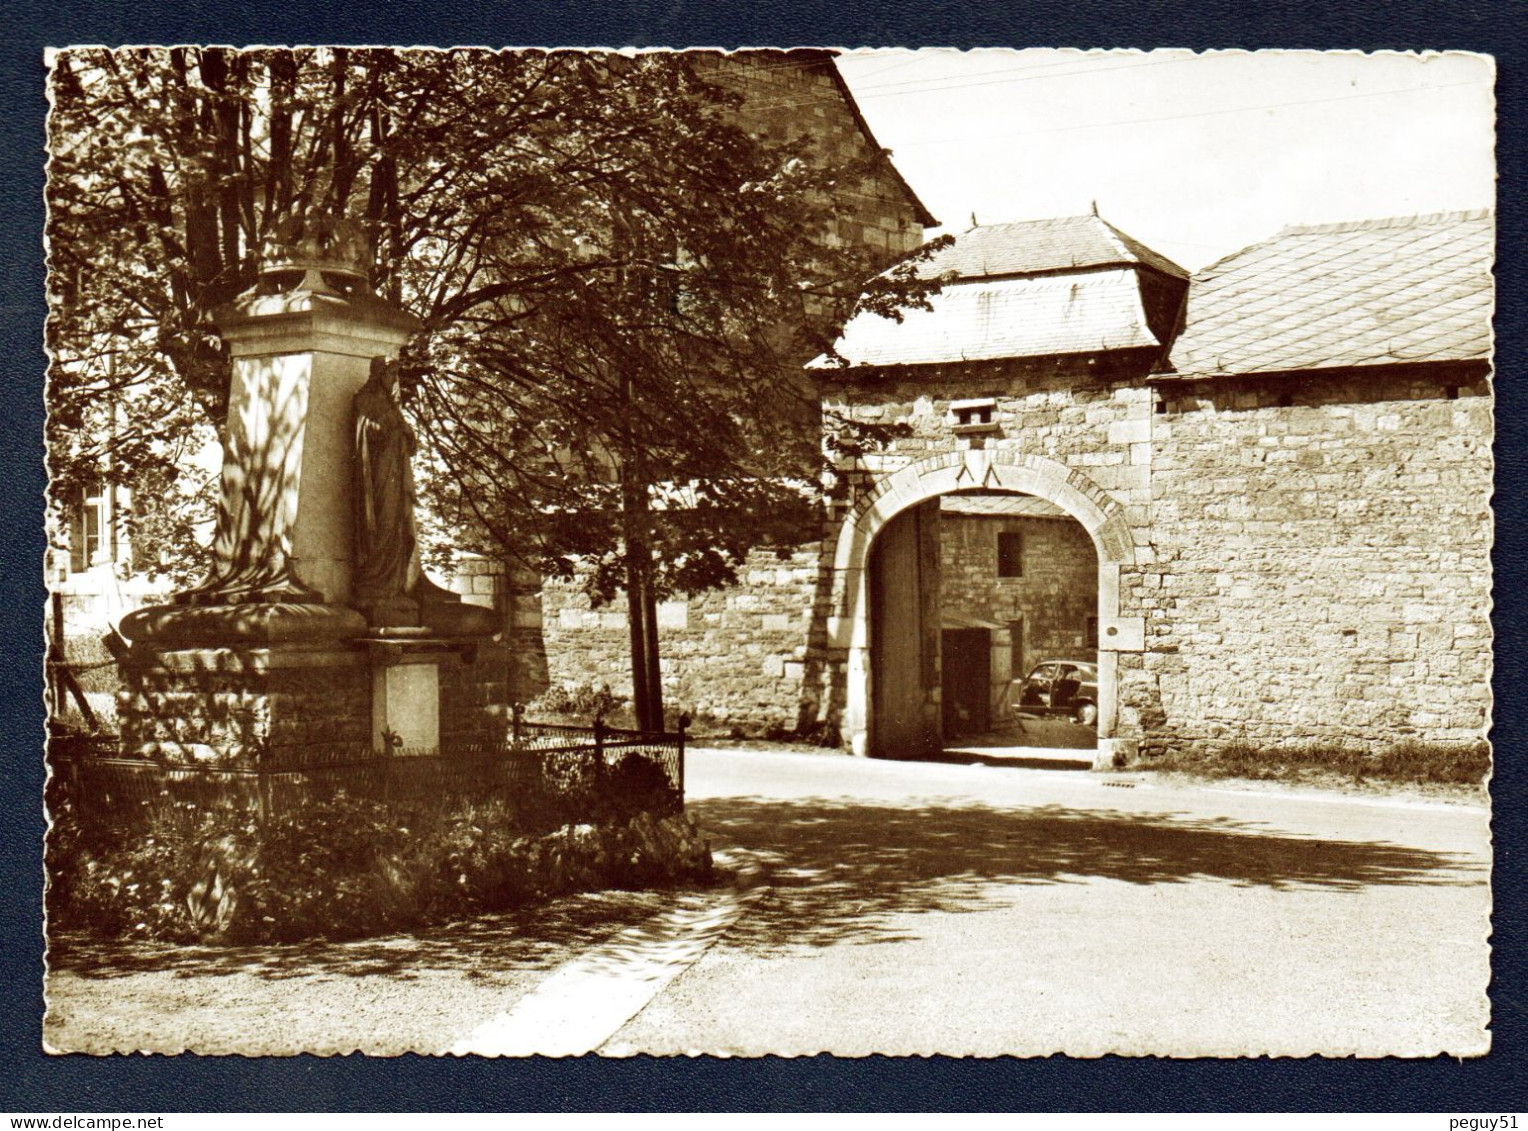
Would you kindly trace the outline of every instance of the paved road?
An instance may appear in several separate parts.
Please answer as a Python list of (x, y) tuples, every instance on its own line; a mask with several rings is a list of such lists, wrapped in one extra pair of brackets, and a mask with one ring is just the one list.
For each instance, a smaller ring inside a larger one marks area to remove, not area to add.
[(55, 939), (45, 1040), (69, 1051), (329, 1052), (628, 1053), (1073, 1053), (1472, 1053), (1484, 1051), (1488, 846), (1484, 811), (1457, 806), (1161, 784), (1144, 778), (986, 764), (912, 764), (778, 752), (697, 750), (689, 756), (690, 811), (767, 884), (672, 893), (597, 893), (403, 936), (275, 948), (126, 947)]
[(1487, 1050), (1489, 843), (1485, 812), (1461, 805), (1162, 784), (1145, 778), (975, 765), (893, 763), (784, 753), (696, 750), (689, 759), (691, 811), (704, 825), (770, 863), (773, 889), (602, 1047), (601, 1052), (1045, 1054), (1475, 1054)]

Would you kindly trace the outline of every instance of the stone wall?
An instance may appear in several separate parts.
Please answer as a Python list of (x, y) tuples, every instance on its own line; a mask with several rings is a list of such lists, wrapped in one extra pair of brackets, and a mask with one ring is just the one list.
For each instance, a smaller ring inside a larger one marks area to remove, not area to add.
[[(263, 749), (277, 759), (302, 761), (306, 753), (366, 750), (372, 743), (372, 665), (364, 651), (343, 645), (327, 650), (296, 648), (193, 648), (157, 653), (153, 658), (123, 664), (117, 706), (123, 749), (129, 755), (159, 758), (171, 762), (217, 762), (250, 766)], [(487, 642), (465, 651), (439, 655), (440, 740), (443, 751), (501, 741), (507, 732), (506, 648)]]
[(1148, 618), (1145, 676), (1160, 713), (1149, 728), (1148, 749), (1248, 741), (1272, 745), (1336, 744), (1372, 748), (1406, 740), (1465, 744), (1483, 738), (1490, 702), (1491, 399), (1480, 369), (1387, 371), (1163, 386), (1164, 411), (1152, 418), (1155, 565), (1141, 572), (1139, 603)]
[[(945, 612), (958, 612), (1006, 625), (1022, 619), (1023, 631), (1012, 666), (1013, 678), (1022, 678), (1039, 661), (1054, 658), (1093, 659), (1097, 639), (1089, 640), (1089, 620), (1097, 614), (1098, 552), (1083, 526), (1066, 517), (1010, 517), (943, 513), (941, 523), (941, 606)], [(998, 533), (1016, 532), (1022, 540), (1022, 576), (998, 576)]]
[(371, 742), (371, 674), (364, 655), (353, 649), (338, 648), (326, 651), (259, 648), (195, 648), (160, 652), (148, 659), (121, 664), (122, 689), (117, 707), (124, 753), (176, 762), (216, 762), (253, 766), (263, 748), (278, 757), (298, 757), (303, 749), (314, 747), (365, 749)]
[(484, 642), (463, 652), (444, 655), (439, 660), (440, 739), (443, 752), (474, 744), (494, 744), (503, 741), (508, 733), (511, 668), (510, 650), (503, 644)]
[[(847, 697), (849, 652), (833, 626), (846, 581), (830, 568), (841, 524), (872, 488), (900, 468), (974, 447), (1045, 458), (1071, 469), (1127, 518), (1130, 563), (1118, 569), (1118, 616), (1144, 626), (1139, 641), (1120, 641), (1102, 658), (1115, 666), (1118, 751), (1137, 743), (1147, 753), (1249, 742), (1269, 747), (1336, 745), (1375, 750), (1405, 741), (1464, 745), (1483, 738), (1490, 707), (1491, 398), (1483, 367), (1328, 374), (1318, 377), (1151, 384), (1119, 360), (1075, 358), (1068, 362), (991, 364), (834, 382), (826, 405), (858, 419), (905, 423), (910, 433), (839, 477), (822, 543), (752, 556), (738, 586), (662, 607), (664, 671), (668, 704), (752, 733), (838, 727)], [(1029, 602), (995, 577), (995, 538), (977, 531), (1012, 520), (946, 517), (945, 586), (974, 594), (962, 611), (1004, 624), (1022, 610), (1028, 630), (1023, 667), (1056, 652), (1074, 652), (1094, 598), (1080, 598), (1053, 639), (1041, 636), (1036, 610), (1052, 606), (1055, 592), (1084, 592), (1100, 558), (1089, 536), (1071, 519), (1028, 519), (1025, 574), (1052, 594)], [(629, 689), (626, 622), (621, 609), (593, 610), (568, 586), (545, 589), (547, 643), (553, 680)], [(957, 434), (949, 402), (985, 396), (994, 398), (992, 430)], [(1068, 563), (1049, 576), (1038, 563)], [(1058, 532), (1053, 553), (1043, 530)]]
[(543, 634), (539, 576), (525, 568), (511, 569), (502, 562), (471, 555), (461, 555), (455, 563), (449, 587), (466, 602), (497, 610), (503, 616), (503, 631), (504, 681), (511, 702), (527, 702), (545, 690), (549, 682), (545, 641)]
[(749, 132), (782, 143), (806, 136), (823, 166), (847, 171), (868, 165), (866, 174), (847, 184), (835, 204), (830, 242), (882, 251), (886, 263), (895, 262), (924, 243), (924, 226), (937, 222), (914, 204), (907, 186), (874, 144), (828, 54), (818, 51), (764, 51), (742, 51), (726, 55), (698, 54), (692, 57), (720, 86), (743, 96), (735, 118)]
[[(726, 589), (659, 603), (658, 620), (666, 711), (672, 715), (685, 710), (700, 722), (753, 734), (789, 732), (812, 727), (824, 692), (821, 682), (821, 598), (818, 591), (820, 544), (812, 543), (788, 551), (754, 550), (739, 573), (739, 583)], [(542, 592), (542, 613), (551, 683), (567, 686), (608, 684), (614, 693), (627, 699), (631, 695), (630, 646), (624, 594), (613, 604), (594, 609), (576, 583), (548, 582)]]
[[(1078, 355), (1068, 358), (1017, 360), (928, 367), (880, 376), (849, 377), (833, 374), (824, 378), (823, 409), (861, 422), (904, 425), (911, 434), (894, 440), (885, 452), (871, 455), (845, 477), (849, 501), (881, 475), (929, 456), (979, 447), (1030, 453), (1076, 468), (1128, 507), (1132, 527), (1148, 522), (1150, 500), (1150, 436), (1153, 394), (1144, 382), (1152, 357), (1139, 351), (1123, 355)], [(955, 433), (951, 401), (992, 397), (992, 430), (986, 434), (962, 435)]]

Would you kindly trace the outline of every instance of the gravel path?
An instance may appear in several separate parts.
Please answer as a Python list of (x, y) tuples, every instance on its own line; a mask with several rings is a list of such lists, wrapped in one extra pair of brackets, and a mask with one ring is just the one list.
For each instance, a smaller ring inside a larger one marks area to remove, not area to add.
[(691, 815), (767, 871), (740, 906), (729, 891), (590, 894), (410, 935), (353, 942), (238, 949), (54, 942), (44, 1036), (52, 1051), (275, 1054), (521, 1052), (562, 1028), (560, 1052), (790, 1054), (1067, 1053), (1473, 1055), (1486, 1050), (1490, 836), (1485, 808), (1425, 801), (1199, 785), (1142, 776), (1017, 769), (997, 761), (899, 763), (775, 752), (693, 749), (688, 760)]
[(600, 1049), (605, 1052), (813, 1055), (1105, 1055), (1478, 1055), (1488, 1050), (1490, 843), (1486, 809), (1420, 800), (1207, 786), (1128, 775), (1009, 768), (990, 764), (904, 763), (698, 750), (690, 758), (690, 812), (703, 827), (770, 862), (768, 894), (719, 941)]

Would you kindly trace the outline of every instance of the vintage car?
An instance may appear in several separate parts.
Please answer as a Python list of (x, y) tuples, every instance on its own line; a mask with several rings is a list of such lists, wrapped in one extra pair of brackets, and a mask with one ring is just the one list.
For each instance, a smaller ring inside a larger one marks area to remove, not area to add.
[(1098, 716), (1097, 664), (1092, 661), (1049, 660), (1036, 665), (1026, 679), (1013, 681), (1013, 707), (1021, 713), (1070, 715), (1080, 725), (1096, 726)]

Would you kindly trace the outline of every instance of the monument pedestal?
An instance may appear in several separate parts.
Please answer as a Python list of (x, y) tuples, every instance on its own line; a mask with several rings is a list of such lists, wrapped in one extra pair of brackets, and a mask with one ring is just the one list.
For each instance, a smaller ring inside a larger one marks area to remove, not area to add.
[(184, 764), (212, 761), (251, 768), (264, 759), (284, 765), (359, 756), (371, 752), (446, 753), (502, 743), (508, 733), (508, 649), (496, 641), (428, 641), (406, 646), (363, 638), (320, 644), (241, 644), (193, 647), (138, 646), (120, 668), (127, 688), (119, 695), (118, 710), (124, 755)]
[(336, 753), (365, 751), (370, 738), (371, 676), (364, 657), (350, 647), (318, 648), (288, 645), (267, 648), (229, 647), (143, 650), (121, 669), (128, 688), (119, 695), (119, 717), (124, 754), (172, 763), (216, 762), (251, 769), (267, 760), (289, 765), (332, 758)]
[[(215, 315), (233, 361), (215, 562), (209, 581), (167, 605), (142, 609), (122, 619), (124, 684), (119, 706), (125, 752), (171, 760), (293, 764), (395, 748), (434, 752), (453, 745), (501, 741), (507, 726), (507, 656), (493, 638), (501, 625), (493, 613), (467, 605), (420, 577), (400, 611), (415, 627), (370, 618), (357, 608), (355, 528), (362, 494), (357, 481), (358, 394), (419, 326), (416, 318), (372, 294), (366, 284), (367, 254), (357, 232), (342, 222), (308, 217), (263, 252), (258, 284)], [(411, 485), (412, 433), (390, 439), (408, 442), (401, 473)], [(413, 536), (411, 487), (397, 510)], [(409, 428), (394, 400), (397, 429)]]

